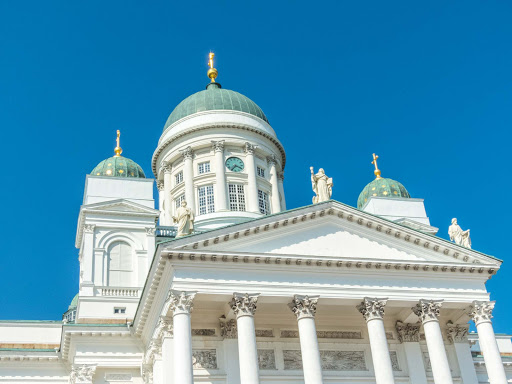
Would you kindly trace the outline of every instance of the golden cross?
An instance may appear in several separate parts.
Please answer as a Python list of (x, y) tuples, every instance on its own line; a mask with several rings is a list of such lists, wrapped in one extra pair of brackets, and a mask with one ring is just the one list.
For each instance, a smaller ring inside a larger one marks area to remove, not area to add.
[(121, 146), (120, 145), (120, 130), (117, 130), (117, 140), (116, 138), (117, 147)]
[(381, 171), (378, 169), (377, 160), (379, 156), (377, 156), (374, 152), (373, 154), (373, 161), (371, 163), (375, 165), (375, 169), (374, 174), (375, 174), (377, 179), (380, 179), (381, 177)]
[(215, 68), (213, 66), (213, 60), (214, 56), (215, 56), (213, 52), (210, 52), (209, 55), (209, 62), (208, 64), (211, 69)]

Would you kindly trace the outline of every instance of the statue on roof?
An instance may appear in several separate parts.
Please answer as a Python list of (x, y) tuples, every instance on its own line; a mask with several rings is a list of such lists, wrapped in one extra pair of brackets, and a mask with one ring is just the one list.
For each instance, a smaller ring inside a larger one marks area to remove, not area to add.
[(312, 188), (316, 195), (313, 198), (313, 204), (314, 204), (330, 200), (332, 195), (333, 180), (326, 175), (323, 168), (320, 168), (317, 174), (314, 173), (314, 168), (310, 166), (311, 176)]
[(457, 223), (457, 219), (453, 218), (451, 222), (453, 224), (449, 228), (448, 233), (451, 241), (454, 241), (458, 245), (471, 249), (470, 229), (463, 231)]
[(192, 234), (194, 227), (193, 228), (194, 218), (194, 214), (192, 211), (192, 209), (187, 207), (187, 203), (183, 200), (180, 207), (176, 210), (176, 215), (172, 217), (174, 222), (178, 224), (178, 228), (176, 237), (186, 236)]

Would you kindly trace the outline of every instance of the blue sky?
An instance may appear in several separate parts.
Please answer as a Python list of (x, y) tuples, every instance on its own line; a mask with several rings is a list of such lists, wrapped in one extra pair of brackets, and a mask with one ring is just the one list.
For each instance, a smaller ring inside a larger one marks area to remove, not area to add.
[(373, 179), (371, 153), (377, 152), (383, 176), (402, 181), (413, 197), (424, 198), (431, 224), (440, 228), (439, 236), (446, 238), (451, 217), (457, 217), (462, 228), (470, 228), (474, 248), (505, 260), (500, 272), (487, 285), (497, 303), (494, 321), (496, 332), (512, 332), (508, 320), (512, 313), (508, 292), (512, 271), (509, 259), (510, 140), (512, 93), (512, 3), (503, 1), (411, 2), (407, 1), (325, 2), (244, 2), (226, 1), (191, 2), (85, 1), (1, 1), (0, 8), (0, 158), (4, 176), (0, 194), (2, 205), (0, 271), (0, 319), (59, 319), (78, 288), (78, 251), (74, 246), (76, 226), (86, 176), (101, 160), (112, 155), (116, 129), (122, 129), (123, 154), (138, 162), (149, 176), (151, 157), (168, 115), (182, 99), (206, 86), (207, 53), (214, 50), (221, 85), (247, 95), (263, 109), (287, 151), (285, 187), (288, 208), (310, 204), (312, 195), (308, 166), (323, 167), (334, 180), (334, 199), (354, 206), (361, 189)]

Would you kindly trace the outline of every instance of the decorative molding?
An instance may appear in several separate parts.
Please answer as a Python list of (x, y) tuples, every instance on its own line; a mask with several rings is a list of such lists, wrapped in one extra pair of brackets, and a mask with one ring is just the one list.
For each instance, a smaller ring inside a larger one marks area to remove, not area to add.
[(325, 351), (320, 351), (320, 355), (322, 363), (322, 370), (329, 371), (368, 371), (366, 364), (364, 351), (333, 351), (331, 350), (327, 351), (323, 350)]
[(182, 155), (185, 160), (192, 160), (193, 158), (194, 152), (191, 147), (192, 146), (188, 146), (188, 147), (182, 150), (180, 150), (181, 155)]
[(301, 351), (299, 350), (283, 350), (284, 369), (287, 370), (302, 370), (302, 360)]
[(427, 300), (421, 299), (419, 303), (414, 307), (413, 306), (412, 310), (420, 319), (423, 324), (430, 321), (438, 321), (438, 319), (443, 300)]
[(270, 338), (274, 337), (274, 334), (272, 329), (256, 329), (255, 333), (256, 337), (265, 337)]
[(237, 321), (233, 319), (227, 320), (226, 320), (225, 316), (224, 316), (219, 319), (220, 323), (220, 332), (222, 337), (226, 339), (236, 339), (237, 337)]
[(397, 352), (398, 351), (390, 351), (390, 357), (393, 371), (401, 371), (401, 370), (398, 359)]
[(131, 374), (119, 373), (106, 373), (105, 376), (105, 380), (108, 381), (132, 381), (132, 376)]
[(258, 356), (258, 361), (259, 369), (262, 370), (276, 370), (275, 355), (275, 353), (273, 349), (259, 349), (257, 350)]
[(197, 292), (187, 292), (183, 291), (171, 290), (167, 299), (169, 303), (169, 309), (173, 312), (173, 316), (180, 314), (190, 314), (193, 309), (193, 300)]
[(387, 302), (387, 298), (373, 298), (365, 297), (363, 301), (357, 308), (367, 322), (371, 320), (378, 319), (383, 319), (384, 313), (384, 308)]
[(224, 150), (224, 145), (225, 141), (223, 140), (217, 141), (213, 141), (212, 139), (211, 144), (212, 142), (212, 147), (215, 152), (223, 152)]
[(154, 227), (146, 227), (145, 229), (146, 235), (151, 236), (155, 236), (156, 232), (156, 228)]
[(280, 335), (281, 338), (299, 338), (299, 332), (296, 330), (281, 330)]
[(194, 336), (215, 336), (215, 329), (192, 329), (191, 333), (193, 337)]
[(244, 293), (246, 294), (238, 293), (234, 293), (232, 299), (229, 304), (236, 316), (238, 318), (242, 316), (254, 316), (257, 307), (257, 303), (259, 294), (254, 294)]
[(70, 375), (70, 384), (93, 384), (93, 377), (96, 371), (96, 365), (87, 365), (73, 365)]
[(94, 232), (96, 225), (92, 224), (84, 224), (84, 232), (89, 233), (94, 233)]
[(473, 301), (473, 305), (469, 309), (468, 314), (477, 326), (482, 323), (491, 322), (492, 317), (493, 319), (492, 312), (495, 305), (495, 301)]
[(164, 191), (164, 182), (162, 181), (156, 181), (158, 191), (160, 192)]
[(142, 374), (141, 374), (145, 384), (153, 384), (153, 366), (151, 365), (143, 365), (142, 368)]
[(172, 171), (172, 167), (171, 162), (163, 161), (162, 161), (161, 165), (161, 169), (165, 172), (163, 173), (171, 173)]
[(448, 340), (453, 343), (459, 343), (468, 342), (469, 325), (463, 325), (455, 324), (451, 321), (450, 320), (447, 324), (447, 328), (446, 332)]
[(217, 369), (217, 358), (215, 349), (210, 349), (206, 350), (192, 350), (192, 361), (194, 369)]
[(421, 323), (415, 323), (417, 324), (409, 323), (404, 323), (401, 321), (397, 321), (395, 324), (395, 328), (397, 332), (400, 343), (409, 342), (420, 342), (420, 331)]
[(172, 338), (173, 336), (173, 319), (170, 317), (161, 316), (159, 319), (157, 326), (154, 333), (154, 339), (156, 340), (160, 340), (163, 338), (167, 338), (165, 337)]
[(248, 142), (246, 142), (244, 147), (244, 151), (249, 154), (254, 154), (254, 152), (257, 146)]
[(289, 307), (296, 316), (298, 321), (304, 318), (314, 318), (316, 313), (316, 307), (318, 302), (319, 296), (312, 296), (304, 295), (306, 296), (298, 295), (294, 295), (292, 302), (288, 304)]
[(154, 339), (152, 340), (151, 340), (145, 352), (143, 362), (147, 365), (152, 365), (154, 361), (155, 357), (155, 355), (161, 355), (161, 353), (162, 343), (160, 339)]

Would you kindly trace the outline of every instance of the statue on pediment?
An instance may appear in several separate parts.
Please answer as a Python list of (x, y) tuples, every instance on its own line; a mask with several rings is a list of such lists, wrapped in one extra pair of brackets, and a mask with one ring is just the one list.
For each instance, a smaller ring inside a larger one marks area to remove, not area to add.
[(313, 198), (313, 204), (314, 204), (330, 200), (332, 195), (333, 180), (326, 175), (323, 168), (319, 169), (318, 173), (314, 174), (314, 168), (310, 166), (311, 176), (312, 188), (316, 195)]
[(191, 208), (188, 208), (186, 201), (183, 200), (180, 207), (176, 210), (176, 215), (172, 217), (174, 222), (178, 224), (178, 228), (176, 237), (186, 236), (192, 234), (194, 227), (193, 228), (194, 218), (194, 214)]
[(462, 230), (458, 224), (456, 218), (453, 218), (451, 222), (453, 224), (449, 228), (448, 233), (451, 241), (453, 241), (458, 245), (471, 249), (470, 230)]

